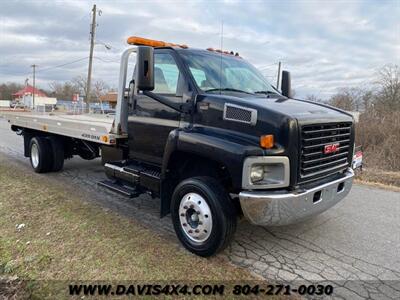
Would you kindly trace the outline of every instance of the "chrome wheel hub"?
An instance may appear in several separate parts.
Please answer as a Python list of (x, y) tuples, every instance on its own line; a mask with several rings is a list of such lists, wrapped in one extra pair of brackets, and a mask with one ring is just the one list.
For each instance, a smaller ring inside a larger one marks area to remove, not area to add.
[(37, 168), (39, 164), (39, 155), (38, 146), (34, 143), (33, 142), (31, 149), (31, 158), (32, 164), (34, 168)]
[(204, 198), (200, 195), (196, 193), (188, 193), (182, 198), (179, 209), (179, 215), (181, 227), (188, 238), (196, 242), (203, 242), (208, 239), (211, 233), (212, 227), (212, 217), (210, 208)]

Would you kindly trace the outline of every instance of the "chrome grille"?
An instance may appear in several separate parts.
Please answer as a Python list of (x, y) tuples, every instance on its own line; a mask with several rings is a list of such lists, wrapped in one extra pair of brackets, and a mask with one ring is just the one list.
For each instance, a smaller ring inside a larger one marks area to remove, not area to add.
[[(319, 124), (305, 125), (301, 127), (301, 148), (300, 171), (300, 180), (304, 181), (316, 177), (322, 177), (332, 174), (348, 167), (349, 164), (348, 159), (351, 146), (351, 127), (352, 123), (348, 122), (341, 123)], [(339, 143), (338, 150), (332, 153), (325, 154), (324, 151), (326, 145), (336, 144)]]

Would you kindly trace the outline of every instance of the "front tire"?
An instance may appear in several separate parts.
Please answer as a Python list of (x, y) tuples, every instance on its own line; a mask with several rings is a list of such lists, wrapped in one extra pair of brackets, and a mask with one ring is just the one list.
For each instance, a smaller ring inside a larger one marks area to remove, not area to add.
[(31, 165), (36, 173), (43, 173), (47, 172), (51, 170), (53, 164), (53, 160), (52, 153), (49, 141), (43, 137), (33, 137), (30, 142), (30, 147), (29, 145), (30, 153), (30, 159)]
[(236, 224), (237, 218), (234, 206), (228, 194), (220, 183), (215, 179), (211, 177), (193, 177), (183, 181), (176, 187), (172, 197), (171, 206), (171, 211), (172, 219), (175, 231), (181, 243), (190, 251), (200, 256), (206, 257), (211, 256), (222, 250), (228, 245), (232, 238), (236, 229)]

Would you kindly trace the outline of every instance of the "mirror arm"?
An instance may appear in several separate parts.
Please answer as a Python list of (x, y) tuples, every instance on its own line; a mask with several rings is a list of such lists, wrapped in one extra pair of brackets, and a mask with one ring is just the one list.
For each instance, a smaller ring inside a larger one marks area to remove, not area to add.
[(159, 95), (156, 94), (150, 91), (143, 91), (143, 94), (167, 106), (177, 111), (184, 113), (188, 113), (190, 114), (192, 110), (192, 105), (191, 103), (177, 104), (171, 101), (167, 98), (163, 96)]

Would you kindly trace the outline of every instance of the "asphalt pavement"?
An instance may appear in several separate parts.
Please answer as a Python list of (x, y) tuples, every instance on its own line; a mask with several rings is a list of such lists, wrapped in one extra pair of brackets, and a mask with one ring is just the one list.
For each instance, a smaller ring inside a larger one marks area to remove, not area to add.
[[(326, 212), (307, 221), (295, 225), (280, 227), (259, 227), (251, 225), (245, 220), (240, 220), (233, 243), (220, 255), (225, 257), (233, 264), (246, 268), (268, 280), (295, 284), (306, 282), (325, 282), (334, 285), (336, 298), (351, 299), (400, 299), (400, 193), (356, 184), (344, 200)], [(170, 217), (159, 219), (159, 199), (153, 199), (146, 195), (133, 199), (128, 199), (97, 186), (98, 181), (105, 178), (100, 160), (86, 161), (76, 157), (66, 161), (64, 171), (59, 173), (41, 174), (34, 174), (30, 167), (29, 160), (23, 157), (23, 139), (10, 130), (9, 125), (5, 120), (0, 118), (0, 152), (19, 164), (34, 176), (50, 176), (55, 180), (60, 180), (67, 185), (77, 187), (93, 195), (90, 201), (128, 217), (132, 218), (153, 230), (155, 234), (163, 235), (179, 243), (174, 233)]]

